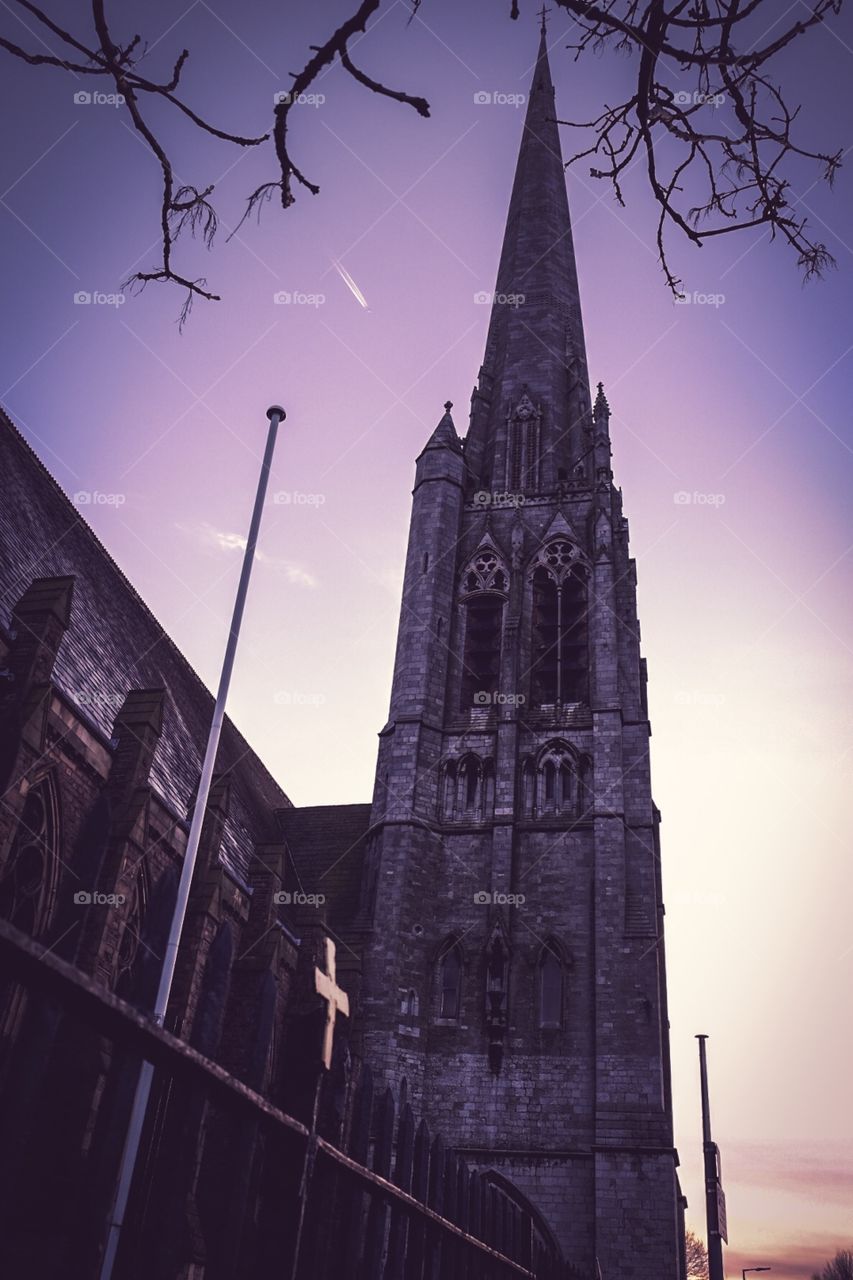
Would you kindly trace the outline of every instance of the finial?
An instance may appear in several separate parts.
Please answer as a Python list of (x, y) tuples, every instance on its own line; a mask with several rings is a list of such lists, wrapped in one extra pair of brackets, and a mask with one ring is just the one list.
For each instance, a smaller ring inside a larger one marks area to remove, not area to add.
[(448, 400), (445, 402), (444, 407), (445, 410), (448, 414), (452, 410), (453, 406), (452, 402)]
[(547, 30), (546, 15), (550, 13), (550, 9), (546, 8), (544, 2), (542, 8), (539, 12), (539, 14), (541, 21), (541, 25), (540, 30), (542, 35), (545, 35)]
[(596, 420), (601, 416), (609, 416), (610, 411), (608, 402), (604, 392), (604, 387), (602, 382), (597, 383), (597, 394), (593, 411), (593, 415)]

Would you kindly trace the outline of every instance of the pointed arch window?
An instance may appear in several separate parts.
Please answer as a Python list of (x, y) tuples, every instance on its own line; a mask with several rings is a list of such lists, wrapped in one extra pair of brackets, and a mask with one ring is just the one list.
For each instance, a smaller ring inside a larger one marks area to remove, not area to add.
[(226, 920), (220, 924), (205, 961), (198, 1004), (195, 1013), (191, 1038), (192, 1045), (205, 1055), (212, 1056), (218, 1047), (225, 1015), (225, 1011), (232, 970), (233, 944), (233, 933), (230, 922)]
[(509, 576), (502, 559), (492, 547), (485, 545), (477, 551), (463, 574), (462, 585), (464, 594), (486, 591), (504, 593), (508, 590)]
[(147, 908), (150, 894), (147, 870), (144, 862), (137, 871), (130, 904), (124, 919), (124, 925), (117, 951), (116, 964), (115, 992), (126, 1000), (132, 994), (144, 926), (147, 916)]
[(413, 1017), (417, 1017), (419, 1013), (419, 998), (417, 992), (413, 989), (403, 990), (401, 997), (401, 1012), (404, 1016)]
[(561, 956), (556, 946), (552, 941), (548, 941), (542, 948), (539, 959), (538, 972), (538, 988), (539, 1026), (544, 1029), (561, 1028), (563, 1019), (563, 965)]
[(579, 551), (565, 539), (557, 539), (544, 546), (537, 557), (532, 576), (533, 611), (532, 660), (532, 696), (535, 706), (560, 705), (588, 701), (588, 608), (586, 572), (579, 560)]
[(451, 942), (441, 956), (439, 967), (439, 1018), (449, 1020), (459, 1020), (461, 1005), (462, 957), (458, 944)]
[(539, 757), (535, 810), (540, 815), (574, 815), (577, 807), (577, 774), (575, 756), (568, 744), (559, 740), (545, 745)]
[(481, 765), (479, 759), (472, 754), (463, 759), (459, 768), (459, 811), (469, 816), (476, 816), (480, 802), (481, 780)]
[(464, 636), (460, 707), (465, 712), (473, 707), (490, 705), (499, 683), (502, 644), (503, 614), (509, 583), (509, 574), (502, 560), (490, 546), (484, 546), (475, 554), (462, 575), (462, 592), (464, 608)]
[(488, 820), (494, 812), (495, 792), (495, 767), (493, 758), (488, 758), (483, 761), (482, 776), (482, 789), (481, 816), (484, 820)]
[(444, 821), (451, 821), (455, 818), (456, 808), (457, 766), (455, 761), (451, 760), (445, 762), (442, 768), (440, 779), (439, 810), (440, 816)]
[(116, 994), (141, 1010), (150, 1010), (154, 1006), (175, 903), (177, 897), (179, 876), (177, 866), (172, 863), (153, 885), (149, 884), (147, 873), (142, 868), (119, 946)]
[(53, 775), (49, 774), (29, 788), (10, 852), (0, 878), (0, 916), (28, 935), (38, 938), (48, 930), (55, 912), (59, 874), (59, 812), (58, 793)]
[(554, 739), (543, 746), (536, 756), (528, 756), (522, 761), (520, 782), (522, 811), (526, 818), (557, 817), (577, 818), (590, 815), (592, 808), (592, 765), (588, 755), (579, 756), (576, 750), (565, 740)]
[(534, 759), (528, 757), (522, 764), (521, 788), (522, 792), (522, 809), (524, 816), (528, 818), (534, 816), (536, 772)]
[(556, 767), (553, 760), (547, 759), (542, 768), (542, 774), (544, 786), (544, 799), (546, 806), (554, 807), (556, 794)]
[(494, 761), (491, 757), (484, 760), (473, 752), (466, 754), (460, 761), (448, 760), (442, 764), (439, 777), (439, 798), (438, 809), (440, 820), (447, 821), (459, 820), (478, 823), (489, 819), (494, 810), (495, 786), (495, 772)]

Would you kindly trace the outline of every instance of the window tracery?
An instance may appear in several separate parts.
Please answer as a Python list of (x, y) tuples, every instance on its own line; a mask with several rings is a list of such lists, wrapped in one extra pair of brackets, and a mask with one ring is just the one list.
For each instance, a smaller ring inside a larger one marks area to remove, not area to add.
[(578, 548), (566, 538), (557, 538), (546, 543), (539, 551), (534, 561), (532, 575), (532, 701), (537, 707), (586, 702), (588, 696), (588, 671), (589, 661), (588, 626), (587, 571)]
[(56, 784), (52, 774), (48, 774), (29, 788), (10, 852), (0, 880), (0, 916), (31, 937), (39, 937), (47, 931), (54, 915), (59, 877), (59, 805)]

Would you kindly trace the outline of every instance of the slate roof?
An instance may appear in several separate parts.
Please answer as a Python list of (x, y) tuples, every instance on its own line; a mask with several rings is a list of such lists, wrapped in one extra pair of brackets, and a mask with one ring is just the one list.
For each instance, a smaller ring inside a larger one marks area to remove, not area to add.
[(292, 807), (282, 810), (278, 815), (280, 826), (290, 851), (299, 884), (304, 893), (320, 893), (325, 894), (328, 923), (333, 927), (341, 927), (352, 922), (359, 908), (366, 842), (364, 838), (370, 823), (371, 804)]
[[(165, 687), (164, 727), (152, 768), (151, 785), (181, 819), (185, 815), (199, 777), (214, 699), (75, 507), (0, 408), (0, 625), (8, 631), (13, 607), (35, 577), (75, 576), (71, 624), (63, 639), (54, 672), (55, 684), (108, 741), (114, 716), (129, 689)], [(224, 863), (242, 882), (246, 880), (253, 842), (275, 841), (278, 833), (274, 814), (292, 803), (229, 720), (225, 720), (216, 771), (232, 774), (232, 811), (220, 851)]]

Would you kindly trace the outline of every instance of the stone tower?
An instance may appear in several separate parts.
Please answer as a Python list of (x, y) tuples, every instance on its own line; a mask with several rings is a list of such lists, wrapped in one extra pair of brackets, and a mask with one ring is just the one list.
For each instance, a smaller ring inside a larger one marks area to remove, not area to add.
[(679, 1200), (672, 1126), (657, 812), (651, 798), (645, 664), (640, 656), (635, 573), (621, 499), (612, 479), (608, 404), (601, 386), (591, 403), (573, 244), (546, 42), (543, 34), (526, 114), (486, 346), (464, 442), (457, 437), (449, 405), (417, 462), (389, 722), (381, 733), (367, 865), (363, 1019), (364, 1055), (390, 1084), (406, 1079), (414, 1104), (474, 1166), (504, 1174), (537, 1208), (580, 1274), (611, 1280), (677, 1280)]

